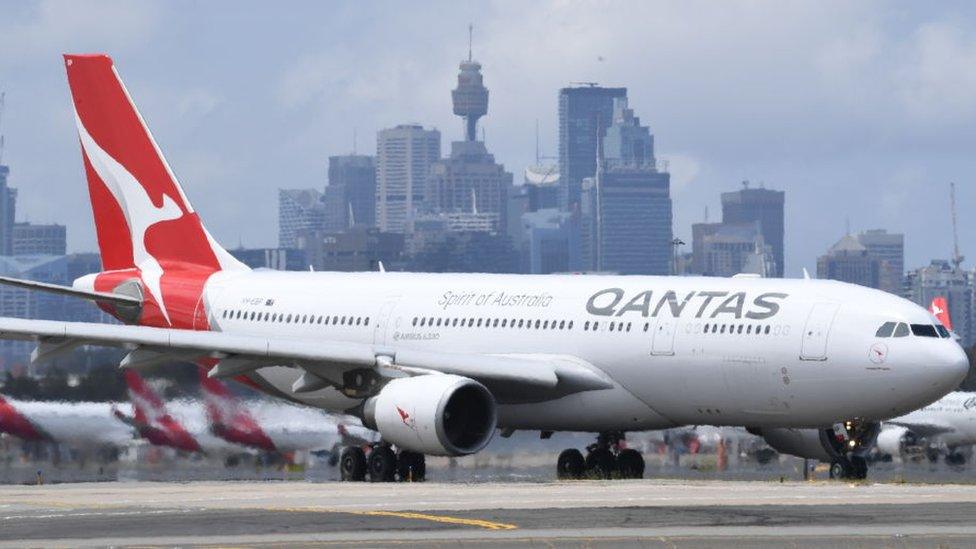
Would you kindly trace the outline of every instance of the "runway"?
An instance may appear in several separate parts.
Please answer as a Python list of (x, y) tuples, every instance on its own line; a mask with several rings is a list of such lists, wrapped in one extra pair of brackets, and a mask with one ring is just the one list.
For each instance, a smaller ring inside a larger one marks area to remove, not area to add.
[(437, 544), (495, 546), (553, 545), (698, 547), (737, 542), (755, 546), (833, 547), (838, 545), (965, 546), (976, 544), (976, 487), (959, 485), (796, 483), (643, 480), (637, 481), (500, 484), (438, 484), (286, 483), (282, 482), (122, 483), (0, 487), (0, 546), (237, 545), (296, 544), (304, 545), (391, 544), (403, 547)]

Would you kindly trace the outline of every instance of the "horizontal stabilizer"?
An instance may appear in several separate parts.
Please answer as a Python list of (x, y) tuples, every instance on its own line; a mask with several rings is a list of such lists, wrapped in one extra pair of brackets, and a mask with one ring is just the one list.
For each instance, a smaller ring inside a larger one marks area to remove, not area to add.
[(0, 284), (12, 286), (30, 290), (39, 291), (81, 298), (101, 302), (138, 307), (142, 305), (142, 299), (135, 297), (113, 293), (83, 290), (67, 286), (13, 278), (0, 276)]

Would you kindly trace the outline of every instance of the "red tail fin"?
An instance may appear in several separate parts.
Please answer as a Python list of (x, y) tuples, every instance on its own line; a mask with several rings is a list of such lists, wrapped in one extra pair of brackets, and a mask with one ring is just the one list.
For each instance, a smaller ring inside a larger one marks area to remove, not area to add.
[(951, 331), (953, 329), (949, 312), (947, 300), (945, 297), (937, 296), (931, 302), (929, 310), (939, 321), (944, 327)]
[(206, 369), (200, 367), (199, 372), (200, 383), (206, 403), (208, 416), (213, 433), (227, 441), (267, 451), (274, 451), (276, 446), (251, 413), (241, 405), (225, 384), (218, 380), (208, 377)]
[(72, 95), (101, 256), (105, 272), (88, 284), (101, 291), (112, 291), (121, 283), (137, 277), (140, 282), (145, 303), (139, 323), (185, 328), (206, 329), (206, 325), (193, 317), (207, 279), (215, 272), (224, 269), (247, 269), (216, 243), (201, 223), (117, 74), (110, 58), (105, 55), (64, 55), (68, 79)]
[(162, 400), (148, 385), (136, 371), (129, 369), (125, 369), (125, 378), (128, 391), (134, 414), (134, 421), (141, 435), (155, 445), (167, 446), (186, 451), (195, 452), (201, 451), (199, 444), (189, 432), (174, 418), (169, 414)]

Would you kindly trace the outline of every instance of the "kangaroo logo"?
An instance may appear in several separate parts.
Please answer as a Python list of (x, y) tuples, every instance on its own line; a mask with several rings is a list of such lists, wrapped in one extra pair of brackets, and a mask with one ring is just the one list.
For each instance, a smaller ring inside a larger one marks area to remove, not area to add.
[(162, 314), (167, 323), (171, 324), (168, 312), (162, 297), (160, 282), (163, 272), (160, 262), (146, 249), (146, 234), (149, 228), (159, 223), (178, 219), (183, 216), (183, 211), (171, 197), (164, 193), (162, 206), (158, 207), (154, 204), (142, 184), (122, 165), (113, 158), (95, 142), (76, 113), (75, 116), (83, 148), (92, 166), (111, 193), (117, 202), (124, 215), (130, 231), (134, 263), (139, 269), (148, 290), (159, 306)]
[(415, 429), (415, 420), (404, 410), (398, 406), (395, 407), (397, 411), (403, 424), (411, 429)]

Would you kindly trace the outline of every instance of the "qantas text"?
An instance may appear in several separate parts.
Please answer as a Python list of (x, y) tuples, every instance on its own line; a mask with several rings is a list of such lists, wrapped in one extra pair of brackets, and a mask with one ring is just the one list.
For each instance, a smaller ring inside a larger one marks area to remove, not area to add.
[(586, 304), (587, 312), (594, 315), (609, 316), (639, 315), (643, 317), (656, 317), (664, 310), (668, 311), (672, 317), (679, 318), (687, 308), (689, 314), (694, 313), (694, 318), (714, 318), (725, 315), (738, 319), (742, 318), (761, 320), (775, 316), (779, 311), (780, 305), (779, 301), (788, 298), (788, 294), (771, 292), (761, 294), (750, 299), (745, 292), (703, 291), (691, 291), (679, 296), (675, 291), (668, 291), (656, 294), (650, 289), (631, 295), (620, 288), (608, 288), (591, 295)]

